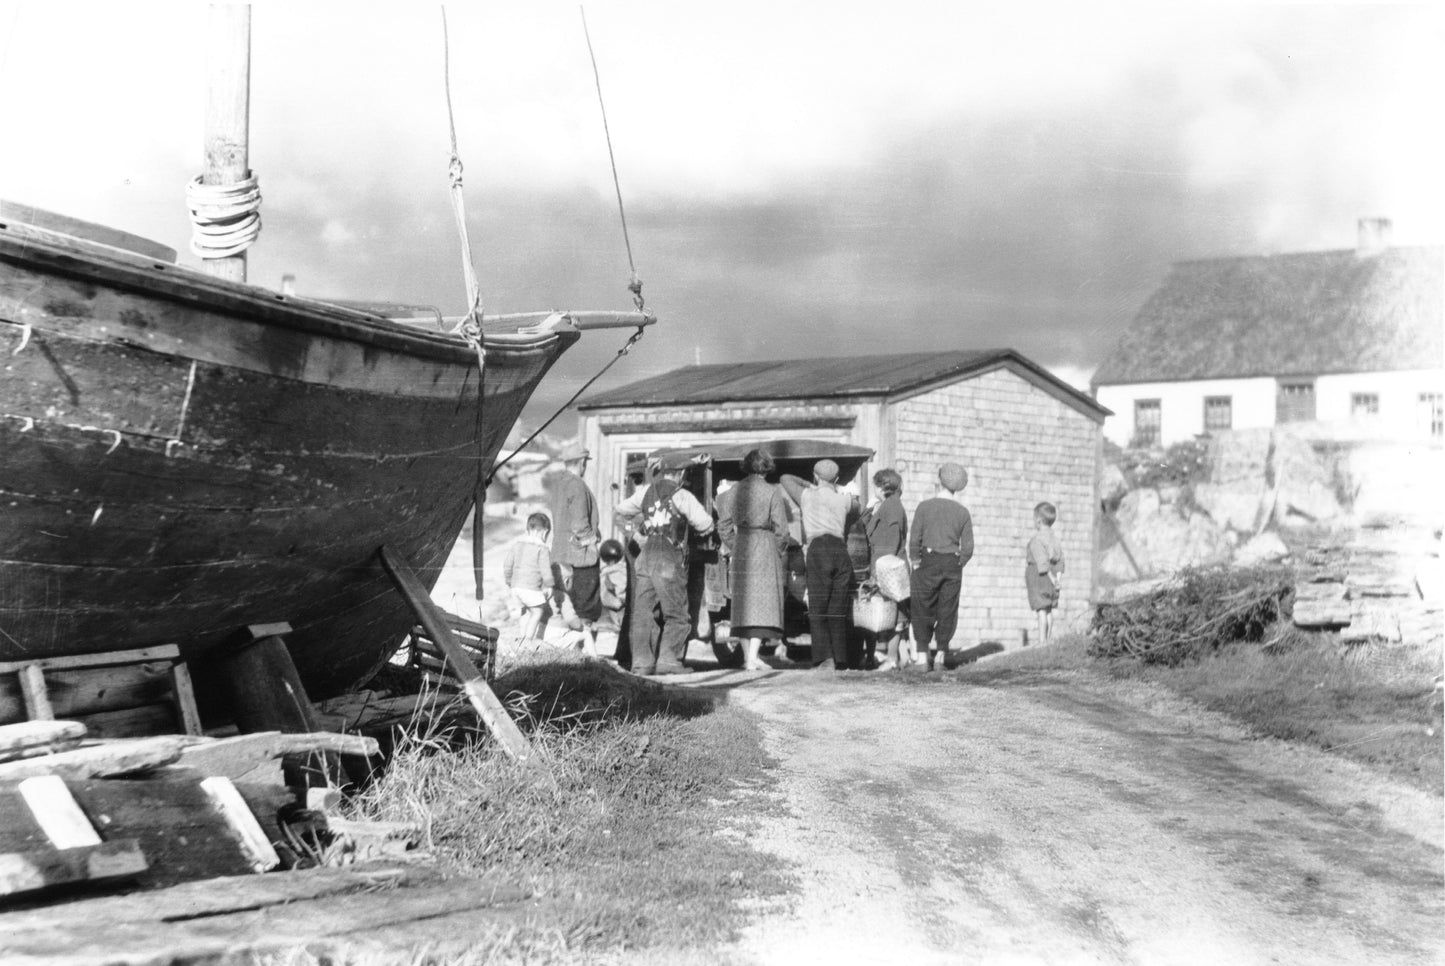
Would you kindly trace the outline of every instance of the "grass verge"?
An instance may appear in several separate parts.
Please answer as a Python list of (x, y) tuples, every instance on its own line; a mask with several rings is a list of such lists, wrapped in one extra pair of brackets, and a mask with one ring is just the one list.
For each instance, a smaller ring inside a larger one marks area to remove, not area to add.
[(539, 900), (534, 913), (449, 944), (444, 962), (567, 962), (626, 959), (630, 962), (682, 962), (735, 938), (749, 904), (787, 891), (787, 871), (749, 848), (739, 820), (743, 803), (769, 784), (757, 723), (750, 715), (694, 691), (665, 688), (598, 663), (560, 661), (519, 667), (498, 680), (496, 690), (520, 716), (548, 765), (556, 787), (513, 765), (489, 739), (421, 730), (401, 744), (385, 775), (355, 802), (357, 818), (420, 822), (445, 868), (458, 873), (499, 873), (531, 889)]
[(1441, 796), (1445, 791), (1445, 747), (1441, 693), (1433, 684), (1441, 668), (1424, 654), (1403, 649), (1387, 661), (1374, 656), (1369, 648), (1344, 648), (1336, 635), (1274, 627), (1264, 637), (1277, 643), (1267, 648), (1255, 643), (1232, 643), (1173, 666), (1127, 659), (1089, 657), (1090, 639), (1081, 635), (1064, 636), (1051, 645), (1008, 652), (957, 672), (981, 684), (1039, 672), (1093, 670), (1116, 678), (1152, 682), (1234, 719), (1259, 734), (1307, 744), (1376, 768), (1395, 779)]

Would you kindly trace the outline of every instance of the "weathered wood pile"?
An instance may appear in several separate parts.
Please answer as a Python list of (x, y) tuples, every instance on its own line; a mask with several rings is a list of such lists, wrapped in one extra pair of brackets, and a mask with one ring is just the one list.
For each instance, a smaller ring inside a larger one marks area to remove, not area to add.
[(60, 718), (80, 723), (91, 738), (122, 737), (171, 732), (201, 734), (201, 725), (187, 665), (179, 659), (179, 650), (174, 644), (98, 654), (66, 655), (0, 663), (0, 724)]
[(1301, 567), (1293, 615), (1294, 623), (1302, 628), (1336, 630), (1344, 642), (1408, 643), (1419, 645), (1438, 644), (1445, 633), (1445, 616), (1442, 612), (1440, 578), (1439, 537), (1421, 527), (1398, 522), (1393, 525), (1333, 531), (1312, 535), (1297, 552)]
[(312, 758), (314, 770), (331, 771), (338, 755), (365, 760), (379, 751), (375, 740), (354, 735), (260, 733), (217, 738), (181, 734), (95, 741), (78, 722), (32, 721), (0, 726), (0, 902), (26, 901), (76, 888), (110, 884), (151, 887), (217, 875), (246, 874), (318, 863), (328, 856), (356, 855), (359, 843), (382, 853), (396, 853), (400, 848), (375, 848), (377, 841), (406, 841), (395, 829), (370, 829), (340, 821), (328, 808), (336, 799), (324, 789), (289, 786), (282, 779), (283, 758)]

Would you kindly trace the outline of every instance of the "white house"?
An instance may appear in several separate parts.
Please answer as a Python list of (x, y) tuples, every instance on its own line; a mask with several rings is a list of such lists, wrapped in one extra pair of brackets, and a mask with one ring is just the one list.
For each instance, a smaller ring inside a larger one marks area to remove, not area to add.
[(1105, 422), (1104, 437), (1123, 447), (1167, 445), (1219, 430), (1263, 427), (1292, 422), (1314, 422), (1330, 436), (1365, 439), (1441, 440), (1445, 369), (1441, 338), (1445, 320), (1441, 246), (1390, 247), (1388, 219), (1363, 219), (1357, 249), (1179, 262), (1138, 314), (1115, 351), (1093, 377), (1095, 398), (1116, 414)]

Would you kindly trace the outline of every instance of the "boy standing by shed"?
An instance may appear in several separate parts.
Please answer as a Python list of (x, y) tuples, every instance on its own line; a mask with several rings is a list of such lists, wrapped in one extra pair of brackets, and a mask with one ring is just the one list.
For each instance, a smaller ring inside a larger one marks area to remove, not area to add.
[(911, 627), (915, 644), (927, 648), (927, 670), (935, 670), (938, 650), (943, 650), (945, 658), (957, 625), (962, 569), (973, 555), (974, 543), (971, 516), (958, 500), (958, 494), (967, 486), (968, 476), (962, 465), (948, 461), (940, 467), (936, 495), (920, 503), (915, 511), (908, 543), (910, 560), (915, 568), (912, 579)]
[(505, 583), (522, 610), (518, 631), (521, 641), (539, 640), (549, 598), (553, 595), (555, 585), (550, 548), (551, 520), (545, 513), (535, 512), (528, 516), (525, 533), (511, 544), (504, 560), (503, 573)]
[(1052, 612), (1059, 602), (1059, 587), (1064, 569), (1064, 557), (1062, 545), (1052, 528), (1057, 518), (1057, 509), (1050, 502), (1040, 502), (1034, 509), (1035, 533), (1027, 543), (1025, 578), (1030, 608), (1037, 612), (1040, 641), (1048, 642), (1052, 634)]

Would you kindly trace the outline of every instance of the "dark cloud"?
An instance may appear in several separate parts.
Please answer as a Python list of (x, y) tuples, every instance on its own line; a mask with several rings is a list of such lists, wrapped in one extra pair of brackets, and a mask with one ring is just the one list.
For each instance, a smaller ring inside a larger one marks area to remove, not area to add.
[[(1333, 11), (1318, 21), (1278, 15), (1236, 44), (1197, 51), (1186, 65), (1162, 56), (1141, 61), (1116, 87), (1083, 104), (935, 117), (924, 127), (877, 138), (840, 163), (741, 197), (641, 192), (627, 205), (632, 246), (649, 304), (663, 320), (593, 388), (601, 390), (694, 362), (1011, 346), (1047, 366), (1094, 367), (1175, 260), (1305, 247), (1348, 247), (1358, 216), (1404, 214), (1382, 210), (1381, 163), (1393, 146), (1370, 143), (1366, 120), (1381, 106), (1358, 100), (1352, 70), (1384, 70), (1377, 34), (1361, 28), (1354, 48), (1340, 44), (1358, 19), (1371, 24), (1388, 14)], [(628, 264), (614, 198), (594, 191), (495, 190), (480, 179), (469, 184), (471, 238), (488, 311), (630, 307)], [(443, 186), (420, 189), (379, 184), (339, 202), (326, 218), (283, 207), (294, 230), (272, 241), (266, 264), (277, 274), (288, 265), (317, 265), (320, 294), (438, 303), (452, 315), (464, 304), (457, 239)], [(612, 358), (627, 333), (591, 333), (560, 362), (525, 417), (534, 426)], [(290, 239), (329, 239), (324, 256)]]

